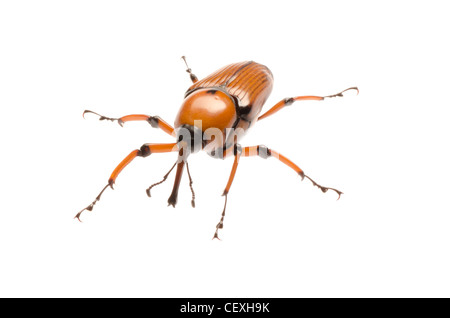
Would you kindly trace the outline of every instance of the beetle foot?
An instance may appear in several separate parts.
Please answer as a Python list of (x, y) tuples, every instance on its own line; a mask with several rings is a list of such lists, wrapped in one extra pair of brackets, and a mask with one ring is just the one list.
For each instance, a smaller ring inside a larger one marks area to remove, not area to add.
[(338, 194), (338, 199), (337, 199), (338, 201), (343, 193), (343, 192), (340, 191), (336, 189), (327, 187), (324, 187), (316, 183), (316, 182), (306, 175), (304, 176), (309, 179), (313, 184), (313, 185), (317, 187), (324, 193), (325, 193), (329, 190), (333, 190), (334, 191)]
[(356, 87), (352, 87), (347, 89), (346, 89), (339, 93), (333, 95), (325, 96), (323, 97), (325, 98), (342, 97), (343, 97), (343, 93), (349, 90), (356, 90), (357, 92), (357, 96), (359, 93), (359, 89)]
[(221, 240), (218, 235), (218, 230), (222, 228), (223, 228), (223, 224), (222, 224), (219, 222), (216, 227), (216, 230), (212, 239), (212, 240), (216, 239)]
[(111, 122), (117, 121), (119, 125), (123, 127), (124, 122), (119, 118), (112, 118), (101, 115), (95, 112), (89, 110), (85, 110), (83, 113), (83, 119), (86, 112), (87, 113), (92, 113), (100, 117), (99, 120), (106, 120), (113, 121)]
[(92, 211), (94, 207), (95, 204), (100, 200), (101, 196), (106, 189), (107, 187), (111, 187), (113, 190), (113, 182), (111, 179), (108, 183), (102, 190), (96, 198), (90, 205), (83, 209), (75, 215), (74, 220), (75, 218), (77, 219), (81, 222), (82, 222), (80, 218), (81, 214), (86, 210), (88, 211)]
[(220, 240), (219, 236), (218, 235), (218, 231), (223, 228), (223, 225), (226, 208), (227, 202), (227, 196), (228, 192), (226, 191), (224, 191), (223, 196), (225, 196), (225, 201), (223, 210), (220, 221), (219, 222), (216, 226), (216, 230), (214, 235), (213, 238), (214, 239), (216, 238)]
[(78, 219), (79, 222), (82, 222), (80, 218), (81, 215), (83, 211), (87, 210), (88, 211), (92, 211), (94, 205), (96, 201), (93, 202), (93, 203), (79, 212), (78, 212), (74, 218), (75, 220), (75, 218)]

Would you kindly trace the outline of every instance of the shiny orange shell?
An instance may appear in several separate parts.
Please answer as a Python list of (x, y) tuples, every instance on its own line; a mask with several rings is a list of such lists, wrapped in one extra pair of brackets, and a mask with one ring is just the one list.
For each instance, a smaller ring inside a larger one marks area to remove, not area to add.
[(198, 127), (203, 131), (210, 128), (216, 128), (225, 133), (226, 128), (231, 128), (237, 119), (236, 108), (233, 99), (224, 92), (220, 90), (210, 89), (199, 89), (186, 97), (175, 120), (175, 127), (185, 124)]
[(187, 96), (199, 88), (220, 88), (236, 98), (238, 102), (238, 116), (242, 119), (249, 122), (253, 122), (261, 111), (264, 104), (272, 91), (273, 83), (273, 76), (270, 70), (265, 66), (252, 61), (247, 61), (228, 65), (222, 68), (203, 79), (198, 81), (190, 87), (186, 93)]

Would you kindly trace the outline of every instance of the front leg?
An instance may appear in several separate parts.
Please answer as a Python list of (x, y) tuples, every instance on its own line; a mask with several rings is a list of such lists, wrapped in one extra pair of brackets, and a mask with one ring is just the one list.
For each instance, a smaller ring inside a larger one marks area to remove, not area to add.
[(111, 175), (106, 186), (102, 190), (92, 203), (82, 210), (76, 214), (74, 218), (76, 218), (81, 222), (80, 217), (83, 211), (92, 211), (96, 203), (100, 200), (101, 196), (105, 190), (110, 186), (112, 190), (116, 179), (123, 169), (137, 157), (147, 157), (153, 153), (164, 153), (169, 152), (178, 151), (177, 143), (172, 143), (168, 144), (145, 144), (139, 149), (134, 150), (120, 162), (118, 166), (114, 170)]
[(152, 116), (141, 114), (136, 114), (128, 115), (118, 118), (112, 118), (101, 115), (95, 112), (86, 109), (83, 113), (83, 118), (86, 113), (92, 113), (99, 116), (99, 120), (108, 120), (113, 122), (117, 121), (119, 125), (123, 127), (123, 123), (131, 121), (146, 121), (154, 128), (159, 128), (168, 134), (173, 136), (174, 128), (158, 116)]

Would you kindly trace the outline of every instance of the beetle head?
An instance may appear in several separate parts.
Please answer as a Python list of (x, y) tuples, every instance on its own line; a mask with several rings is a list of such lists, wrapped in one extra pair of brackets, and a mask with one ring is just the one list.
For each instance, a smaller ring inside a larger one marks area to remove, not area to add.
[(205, 143), (203, 137), (203, 133), (201, 129), (195, 126), (184, 124), (176, 129), (176, 135), (178, 147), (181, 151), (180, 150), (179, 160), (181, 159), (185, 161), (189, 154), (198, 152), (204, 147)]

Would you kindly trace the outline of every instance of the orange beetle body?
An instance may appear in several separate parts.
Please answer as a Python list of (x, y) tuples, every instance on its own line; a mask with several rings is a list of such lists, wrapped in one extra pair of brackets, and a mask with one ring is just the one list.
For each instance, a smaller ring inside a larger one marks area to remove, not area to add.
[[(220, 130), (224, 137), (219, 141), (207, 135), (202, 137), (206, 140), (203, 146), (204, 150), (213, 156), (217, 154), (223, 159), (223, 152), (230, 148), (235, 141), (239, 141), (245, 133), (255, 122), (272, 90), (273, 84), (273, 76), (270, 70), (265, 66), (252, 61), (247, 61), (226, 66), (194, 84), (187, 90), (184, 101), (175, 120), (174, 129), (184, 126), (195, 126), (201, 129), (204, 134), (210, 127)], [(231, 140), (230, 132), (236, 132), (236, 140)]]
[(324, 192), (328, 190), (333, 190), (340, 196), (342, 192), (333, 188), (325, 187), (318, 184), (305, 174), (302, 169), (293, 162), (281, 154), (263, 145), (251, 146), (242, 148), (238, 142), (250, 127), (260, 120), (270, 116), (296, 101), (311, 100), (321, 100), (331, 97), (343, 96), (343, 92), (352, 89), (358, 90), (355, 86), (337, 94), (326, 96), (301, 96), (286, 98), (280, 101), (262, 115), (260, 113), (264, 104), (272, 91), (273, 83), (273, 76), (270, 70), (265, 66), (252, 61), (247, 61), (226, 66), (199, 81), (188, 66), (187, 70), (193, 83), (187, 91), (183, 102), (176, 117), (173, 127), (159, 117), (139, 114), (129, 115), (118, 118), (109, 118), (87, 110), (83, 113), (93, 113), (100, 116), (100, 120), (117, 121), (121, 126), (127, 121), (147, 121), (153, 128), (158, 128), (177, 139), (175, 143), (161, 144), (143, 144), (140, 149), (134, 150), (119, 163), (112, 173), (107, 184), (93, 202), (74, 217), (80, 219), (81, 213), (85, 210), (91, 211), (100, 198), (103, 192), (109, 187), (113, 188), (116, 178), (127, 165), (137, 157), (145, 157), (157, 153), (178, 152), (178, 157), (176, 162), (160, 182), (155, 183), (146, 190), (149, 197), (151, 188), (165, 181), (173, 169), (177, 166), (175, 179), (171, 195), (168, 200), (169, 205), (175, 206), (177, 202), (178, 191), (185, 166), (188, 173), (192, 195), (192, 206), (195, 207), (195, 196), (192, 186), (192, 181), (187, 160), (189, 155), (198, 151), (203, 150), (213, 157), (222, 159), (229, 156), (234, 156), (234, 161), (228, 181), (223, 193), (225, 197), (225, 206), (213, 238), (218, 238), (218, 230), (223, 227), (227, 196), (235, 176), (240, 158), (256, 156), (266, 159), (270, 157), (275, 158), (293, 170), (303, 178), (309, 179), (313, 184)]

